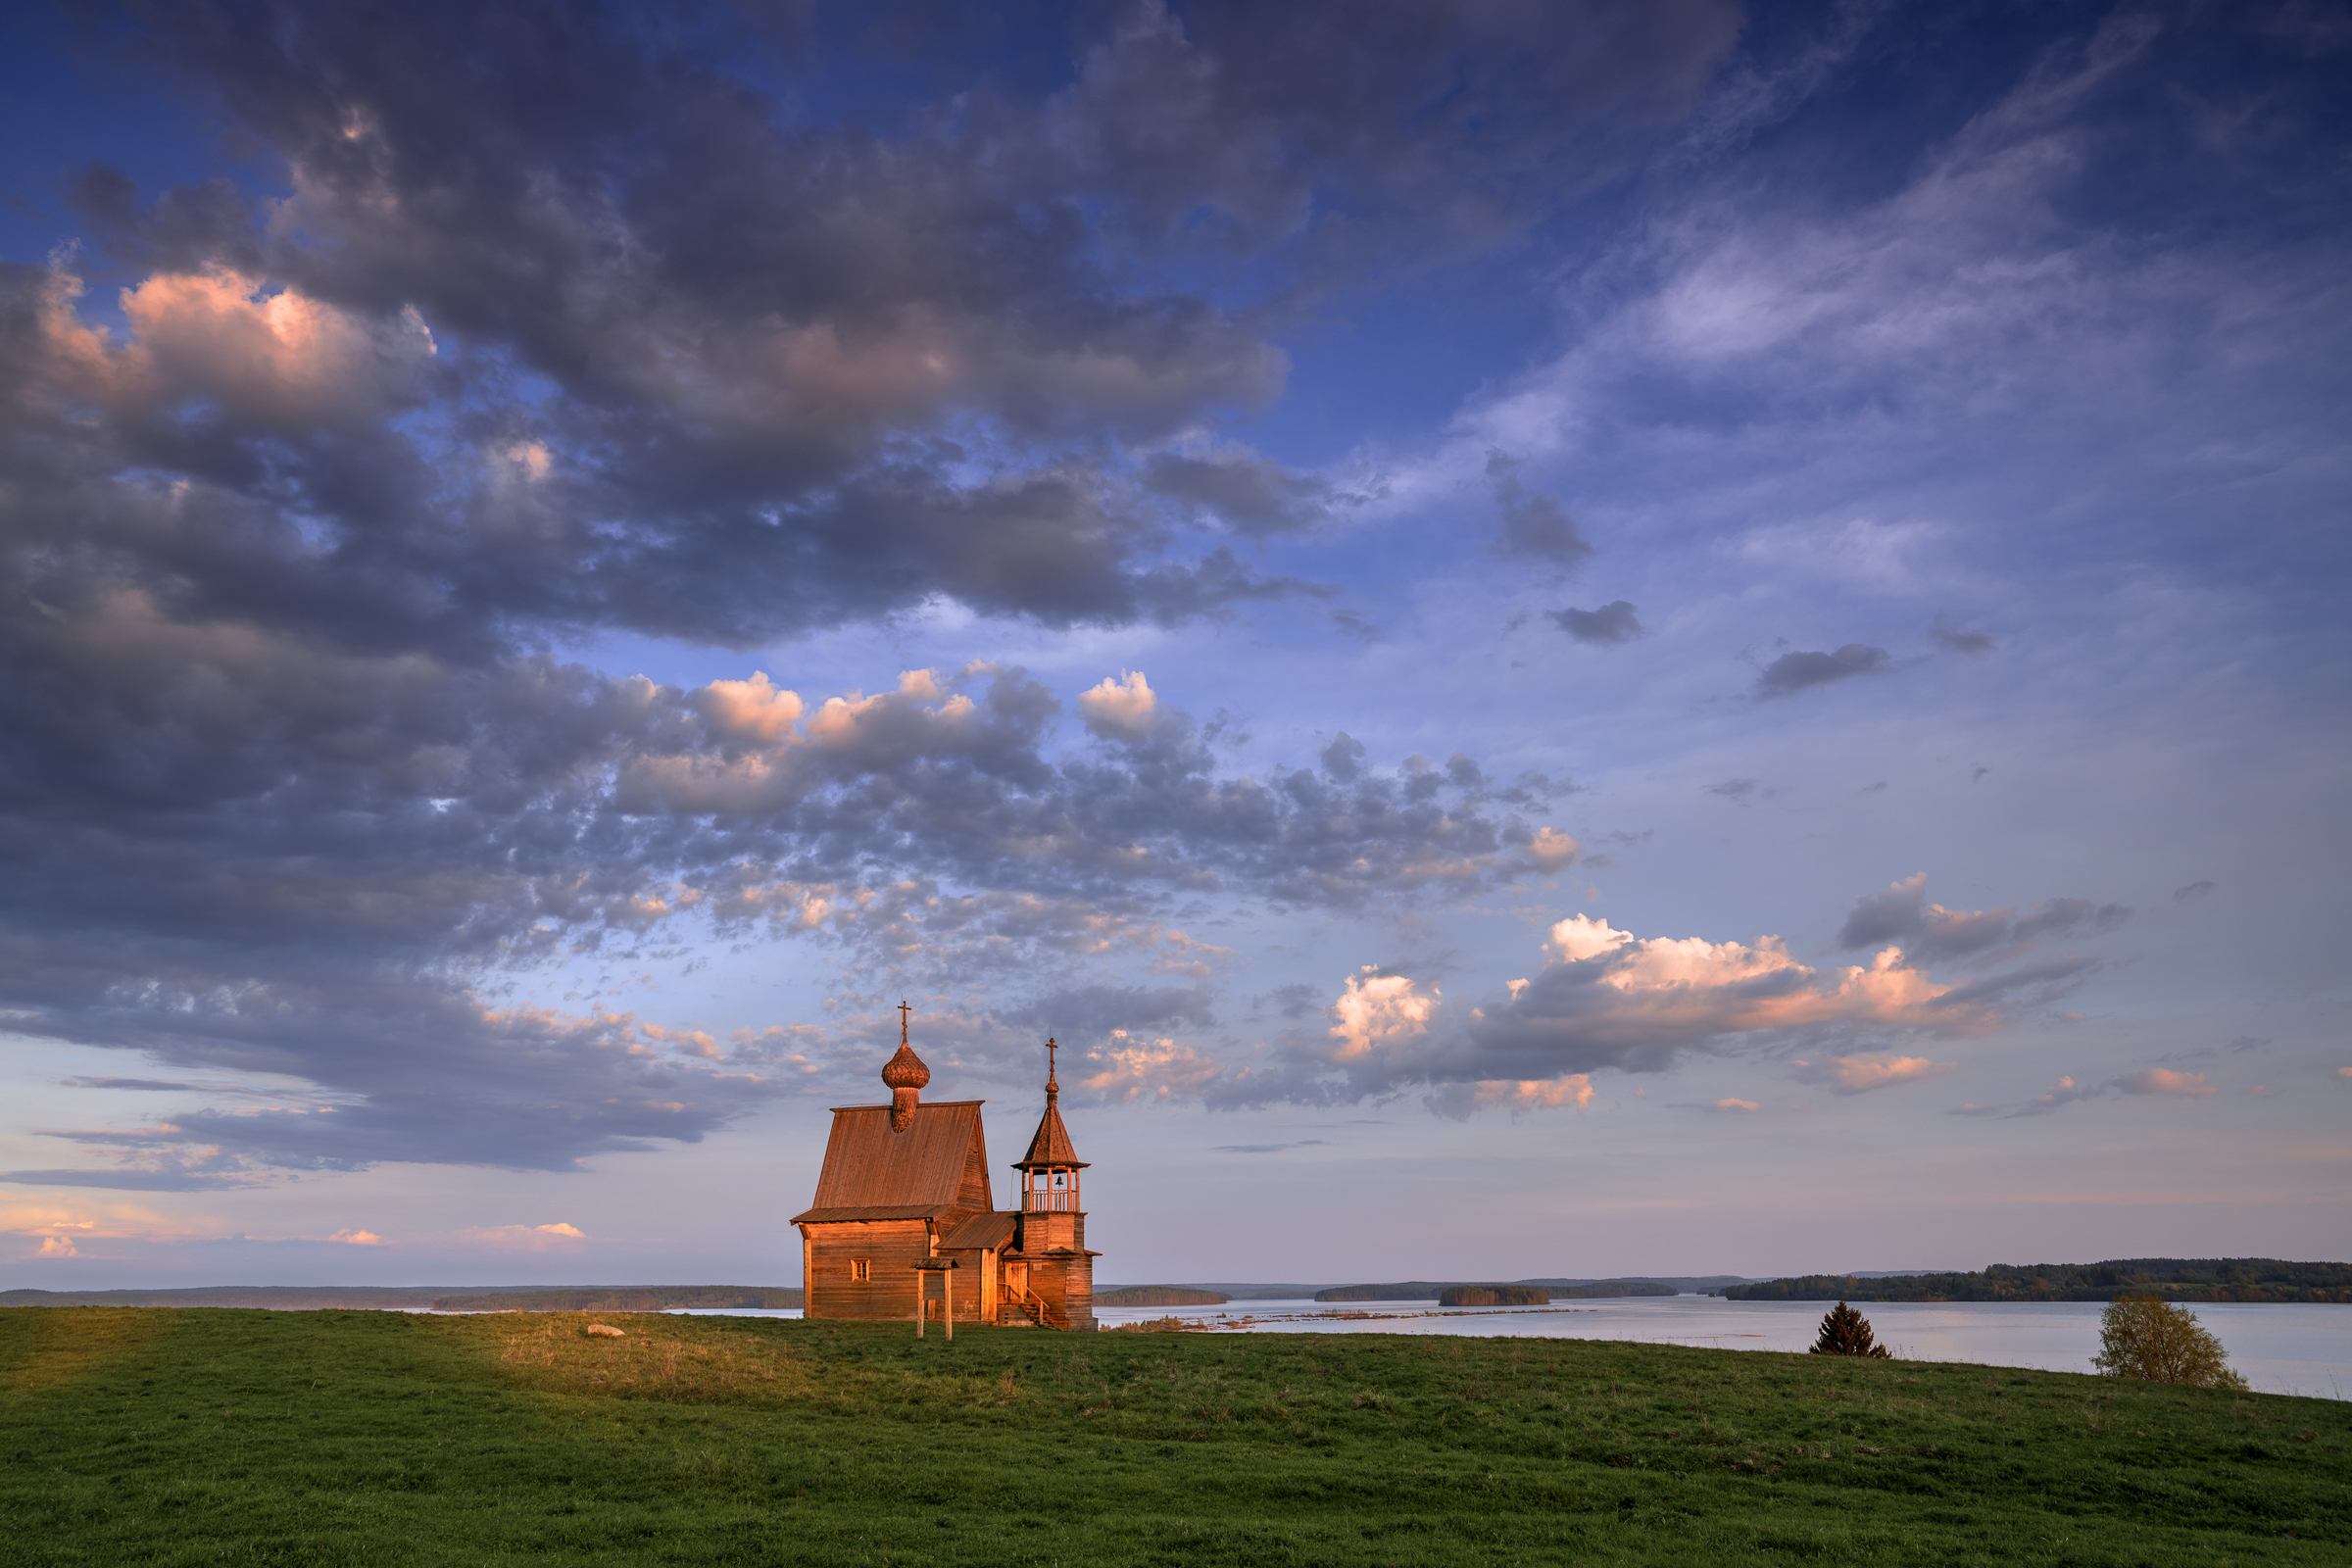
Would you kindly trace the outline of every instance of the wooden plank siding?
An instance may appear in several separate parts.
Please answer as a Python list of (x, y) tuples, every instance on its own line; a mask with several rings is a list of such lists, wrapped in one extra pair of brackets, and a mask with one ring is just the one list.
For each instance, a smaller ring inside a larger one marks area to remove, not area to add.
[[(805, 1280), (804, 1315), (812, 1317), (913, 1321), (917, 1279), (913, 1266), (933, 1256), (930, 1225), (922, 1219), (813, 1223), (803, 1226), (808, 1273)], [(858, 1258), (869, 1260), (869, 1279), (861, 1283), (852, 1279), (852, 1261)]]

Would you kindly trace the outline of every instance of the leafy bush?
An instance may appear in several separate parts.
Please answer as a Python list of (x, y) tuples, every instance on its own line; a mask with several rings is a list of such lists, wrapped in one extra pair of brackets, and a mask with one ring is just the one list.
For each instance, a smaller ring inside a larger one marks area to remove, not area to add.
[(1840, 1299), (1833, 1310), (1824, 1317), (1816, 1343), (1809, 1353), (1889, 1359), (1889, 1350), (1874, 1343), (1874, 1333), (1869, 1321)]
[(2150, 1295), (2134, 1295), (2118, 1298), (2107, 1307), (2101, 1322), (2101, 1351), (2091, 1363), (2106, 1375), (2146, 1381), (2244, 1391), (2247, 1386), (2243, 1378), (2228, 1366), (2224, 1348), (2214, 1335), (2200, 1324), (2194, 1313)]

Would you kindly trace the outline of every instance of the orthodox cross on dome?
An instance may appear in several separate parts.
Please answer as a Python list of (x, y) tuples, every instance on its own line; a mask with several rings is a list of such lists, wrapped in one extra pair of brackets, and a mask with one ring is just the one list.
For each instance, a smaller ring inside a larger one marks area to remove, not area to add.
[(898, 1051), (885, 1065), (880, 1075), (893, 1094), (890, 1123), (893, 1132), (904, 1132), (911, 1125), (921, 1090), (930, 1080), (930, 1070), (912, 1051), (907, 1037), (909, 1005), (903, 1001), (899, 1007), (902, 1012), (902, 1043)]

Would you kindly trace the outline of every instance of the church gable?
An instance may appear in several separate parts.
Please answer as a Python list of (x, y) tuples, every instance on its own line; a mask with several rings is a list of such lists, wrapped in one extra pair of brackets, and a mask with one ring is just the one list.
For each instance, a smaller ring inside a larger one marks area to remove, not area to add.
[(872, 1210), (893, 1210), (889, 1217), (918, 1217), (951, 1209), (991, 1207), (979, 1102), (917, 1104), (905, 1131), (892, 1131), (893, 1106), (838, 1107), (813, 1201), (804, 1220), (827, 1218), (828, 1211), (866, 1210), (841, 1218), (883, 1218)]

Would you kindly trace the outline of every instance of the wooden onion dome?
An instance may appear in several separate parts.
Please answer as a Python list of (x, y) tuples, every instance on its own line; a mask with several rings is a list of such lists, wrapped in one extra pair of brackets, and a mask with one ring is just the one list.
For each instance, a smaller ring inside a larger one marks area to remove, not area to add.
[(1079, 1159), (1057, 1109), (1057, 1084), (1054, 1065), (1055, 1042), (1050, 1039), (1046, 1108), (1024, 1158), (1014, 1164), (1022, 1173), (1024, 1211), (1081, 1211), (1079, 1173), (1088, 1163)]
[(910, 1005), (903, 1002), (900, 1007), (902, 1014), (902, 1042), (898, 1051), (881, 1070), (880, 1077), (893, 1093), (890, 1122), (893, 1132), (904, 1132), (911, 1124), (921, 1089), (927, 1086), (931, 1076), (927, 1065), (912, 1052), (907, 1039), (907, 1017)]

